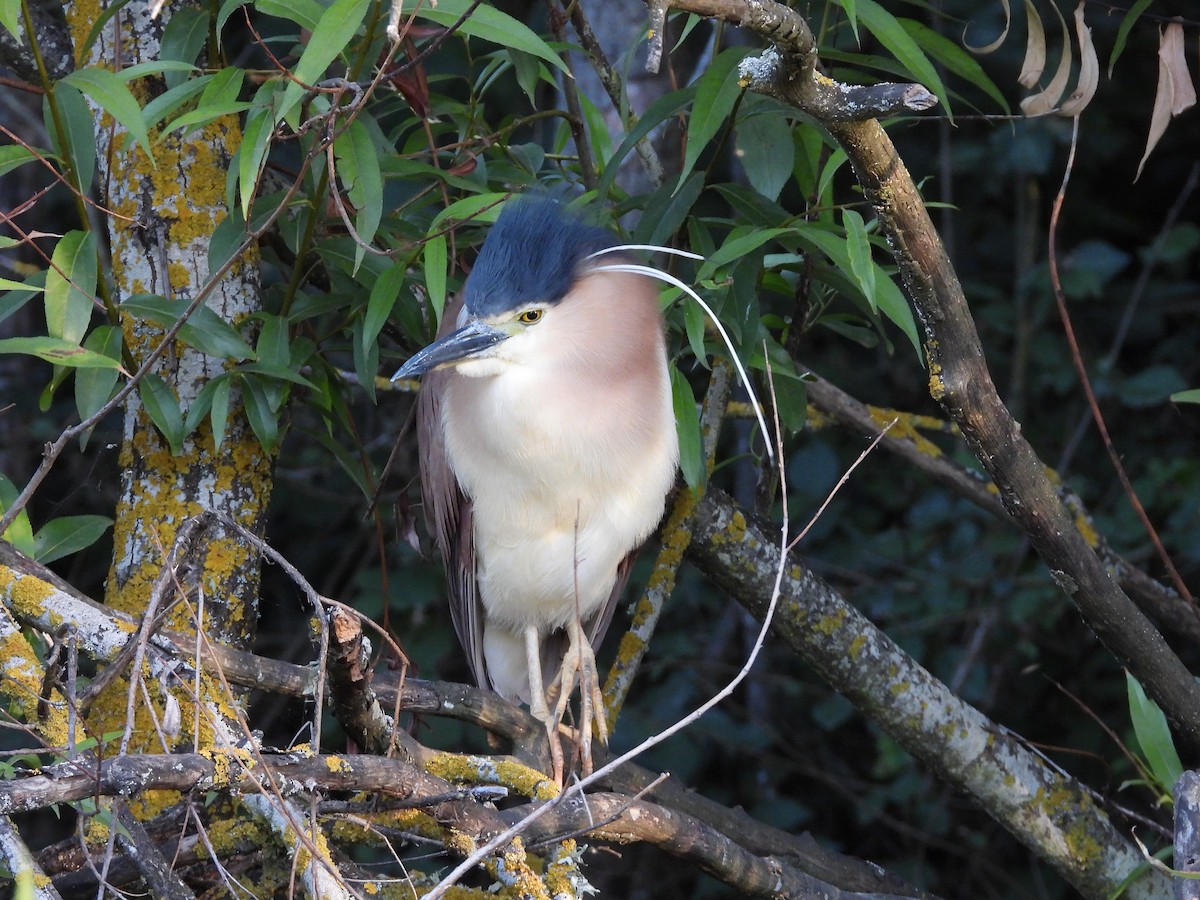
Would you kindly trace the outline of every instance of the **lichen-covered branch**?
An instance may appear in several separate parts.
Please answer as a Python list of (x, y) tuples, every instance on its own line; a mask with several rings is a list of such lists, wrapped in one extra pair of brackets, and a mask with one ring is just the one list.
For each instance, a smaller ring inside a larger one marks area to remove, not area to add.
[[(823, 678), (948, 783), (969, 793), (985, 810), (1088, 897), (1105, 897), (1142, 863), (1142, 856), (1117, 830), (1080, 784), (1054, 771), (1006, 731), (965, 702), (925, 670), (832, 589), (797, 563), (787, 565), (774, 630)], [(690, 555), (703, 571), (758, 618), (769, 605), (778, 564), (778, 548), (724, 493), (711, 488), (698, 509), (698, 525)], [(1163, 898), (1170, 896), (1170, 882), (1158, 872), (1149, 872), (1129, 887), (1126, 897)]]
[[(1200, 612), (1169, 586), (1160, 583), (1116, 552), (1092, 523), (1091, 516), (1081, 499), (1067, 484), (1055, 478), (1059, 495), (1080, 531), (1128, 594), (1165, 634), (1172, 635), (1193, 645), (1200, 644)], [(913, 428), (904, 427), (902, 423), (892, 427), (882, 438), (881, 445), (956, 494), (968, 500), (1006, 524), (1018, 526), (1018, 522), (1009, 515), (994, 485), (977, 472), (961, 465)], [(809, 424), (823, 418), (872, 438), (896, 413), (866, 405), (817, 375), (812, 375), (807, 387), (810, 406)]]

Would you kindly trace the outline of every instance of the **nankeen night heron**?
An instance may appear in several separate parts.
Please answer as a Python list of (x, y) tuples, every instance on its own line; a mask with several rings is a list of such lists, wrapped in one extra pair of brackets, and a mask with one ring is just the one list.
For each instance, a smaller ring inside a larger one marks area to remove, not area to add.
[(679, 452), (657, 287), (612, 233), (574, 219), (558, 201), (545, 198), (510, 201), (488, 235), (459, 300), (447, 305), (438, 339), (411, 358), (392, 380), (424, 375), (417, 412), (425, 514), (444, 558), (453, 622), (477, 682), (509, 699), (525, 701), (548, 730), (555, 778), (562, 780), (562, 752), (556, 733), (576, 684), (580, 686), (579, 744), (585, 768), (590, 764), (591, 729), (608, 739), (594, 653), (610, 621), (635, 551), (659, 523), (676, 471)]

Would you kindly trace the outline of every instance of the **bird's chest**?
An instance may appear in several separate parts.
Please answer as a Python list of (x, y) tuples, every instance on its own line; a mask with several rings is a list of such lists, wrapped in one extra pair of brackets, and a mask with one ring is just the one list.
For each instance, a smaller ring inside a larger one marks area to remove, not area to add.
[(604, 498), (621, 493), (629, 461), (618, 459), (603, 450), (611, 438), (598, 424), (611, 418), (588, 404), (596, 398), (567, 390), (564, 385), (544, 385), (514, 374), (498, 378), (453, 378), (443, 410), (448, 455), (461, 485), (476, 504), (501, 505), (506, 512), (497, 511), (499, 519), (532, 518), (531, 526), (542, 528), (555, 522), (573, 524), (582, 506), (591, 512)]

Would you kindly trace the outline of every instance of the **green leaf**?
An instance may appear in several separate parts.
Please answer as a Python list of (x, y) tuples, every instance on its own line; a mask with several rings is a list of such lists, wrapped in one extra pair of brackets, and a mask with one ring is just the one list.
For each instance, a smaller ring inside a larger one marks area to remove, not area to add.
[(729, 263), (735, 263), (767, 242), (782, 234), (795, 231), (794, 229), (784, 228), (763, 229), (752, 226), (733, 229), (719, 249), (709, 255), (697, 274), (697, 281), (709, 278), (721, 267)]
[(681, 186), (697, 162), (701, 153), (711, 140), (726, 123), (743, 89), (739, 83), (738, 64), (749, 52), (748, 48), (734, 47), (727, 49), (717, 56), (697, 82), (695, 99), (688, 125), (685, 157), (677, 185)]
[(59, 82), (71, 85), (92, 99), (99, 107), (114, 117), (144, 149), (152, 164), (155, 165), (152, 149), (141, 109), (125, 81), (118, 74), (94, 66), (73, 71)]
[(159, 376), (153, 373), (147, 373), (138, 385), (138, 393), (144, 407), (151, 420), (168, 443), (173, 457), (181, 454), (184, 435), (184, 422), (177, 398), (171, 387)]
[(239, 113), (252, 107), (251, 103), (237, 100), (244, 82), (244, 71), (234, 67), (226, 67), (212, 76), (206, 85), (195, 109), (178, 117), (163, 130), (164, 135), (179, 129), (190, 129), (202, 127), (223, 116)]
[[(45, 99), (43, 115), (53, 148), (61, 159), (68, 160), (81, 192), (86, 193), (90, 190), (95, 174), (97, 147), (94, 131), (94, 124), (91, 111), (82, 94), (77, 89), (62, 81), (55, 83)], [(57, 105), (61, 122), (66, 133), (60, 136), (50, 113), (51, 102)]]
[[(75, 377), (75, 392), (76, 406), (81, 420), (85, 420), (96, 413), (111, 397), (119, 375), (118, 368), (78, 370)], [(100, 325), (87, 336), (84, 344), (86, 348), (109, 358), (119, 365), (122, 340), (121, 328), (109, 325)]]
[(680, 450), (680, 467), (686, 482), (694, 491), (702, 488), (706, 481), (707, 474), (701, 434), (700, 419), (696, 400), (689, 382), (676, 367), (672, 365), (670, 374), (671, 380), (673, 408), (676, 419)]
[[(212, 356), (239, 361), (254, 358), (255, 353), (237, 329), (223, 319), (212, 309), (204, 305), (199, 305), (179, 331), (179, 337), (188, 344)], [(171, 301), (158, 295), (140, 294), (128, 297), (121, 304), (121, 308), (132, 315), (152, 321), (167, 328), (173, 326), (183, 311), (184, 305), (179, 301)]]
[[(457, 33), (470, 37), (478, 38), (528, 53), (548, 63), (569, 77), (571, 73), (559, 57), (536, 33), (518, 20), (487, 4), (481, 4), (472, 11), (470, 16), (457, 28)], [(445, 26), (454, 25), (470, 9), (470, 0), (440, 0), (435, 6), (429, 3), (421, 4), (415, 11), (415, 15)]]
[(34, 559), (43, 564), (48, 564), (91, 546), (112, 526), (113, 520), (107, 517), (94, 515), (79, 515), (62, 517), (52, 520), (40, 529), (34, 537)]
[(1184, 769), (1175, 747), (1165, 715), (1154, 701), (1147, 697), (1141, 685), (1130, 673), (1126, 671), (1127, 691), (1131, 718), (1137, 742), (1148, 765), (1160, 788), (1169, 794)]
[(672, 185), (668, 182), (661, 185), (644, 205), (640, 219), (633, 235), (633, 242), (651, 245), (660, 246), (667, 242), (684, 223), (704, 189), (704, 173), (694, 173), (676, 190), (672, 190)]
[[(912, 75), (915, 79), (937, 95), (947, 112), (947, 116), (953, 121), (948, 94), (936, 70), (925, 53), (904, 28), (899, 20), (874, 0), (855, 0), (860, 21), (867, 29)], [(846, 0), (837, 0), (845, 8)]]
[[(156, 97), (143, 108), (143, 117), (148, 129), (154, 128), (166, 118), (206, 89), (215, 76), (209, 75), (202, 75), (196, 78), (186, 80)], [(160, 132), (159, 141), (169, 133), (169, 129)]]
[(0, 290), (7, 291), (12, 290), (21, 291), (42, 292), (45, 288), (5, 278), (0, 278)]
[(18, 42), (22, 42), (23, 29), (20, 24), (21, 18), (21, 0), (0, 0), (0, 23)]
[(312, 32), (294, 72), (294, 80), (289, 80), (285, 87), (274, 118), (275, 123), (288, 116), (300, 102), (309, 86), (321, 81), (330, 65), (343, 51), (354, 37), (365, 16), (370, 0), (337, 0), (324, 11)]
[(26, 163), (50, 155), (43, 151), (37, 151), (18, 145), (0, 147), (0, 177)]
[[(26, 511), (24, 509), (15, 517), (13, 522), (4, 533), (3, 538), (25, 555), (31, 557), (35, 556), (35, 548), (32, 528)], [(0, 514), (5, 513), (12, 508), (20, 493), (6, 476), (0, 473)]]
[(246, 363), (239, 367), (239, 372), (263, 375), (276, 380), (288, 382), (312, 389), (316, 389), (315, 385), (307, 378), (285, 365), (262, 363)]
[(259, 176), (264, 166), (275, 122), (269, 106), (259, 105), (259, 99), (270, 96), (270, 84), (262, 86), (256, 96), (256, 101), (247, 118), (243, 131), (243, 138), (235, 155), (240, 202), (239, 207), (243, 220), (248, 219)]
[(445, 235), (439, 235), (429, 239), (425, 242), (422, 255), (426, 289), (432, 306), (440, 322), (446, 301), (448, 252)]
[(269, 15), (290, 20), (300, 25), (302, 29), (312, 32), (316, 30), (321, 16), (324, 10), (322, 6), (314, 0), (258, 0), (254, 5), (259, 12)]
[(597, 197), (605, 198), (617, 175), (621, 163), (638, 142), (644, 138), (664, 121), (677, 113), (694, 97), (696, 89), (695, 85), (664, 95), (656, 100), (637, 121), (633, 128), (628, 132), (616, 151), (607, 162), (596, 189)]
[(242, 396), (248, 421), (263, 447), (269, 453), (273, 453), (278, 448), (280, 437), (278, 412), (273, 407), (270, 394), (260, 378), (255, 375), (244, 378)]
[(483, 193), (465, 197), (452, 203), (437, 214), (432, 221), (428, 229), (430, 234), (440, 230), (444, 223), (450, 221), (464, 221), (469, 220), (480, 223), (495, 223), (503, 207), (507, 192)]
[(92, 232), (72, 231), (65, 234), (55, 247), (50, 268), (47, 273), (44, 299), (48, 334), (77, 345), (85, 334), (90, 321), (97, 282), (97, 264), (95, 238)]
[[(346, 188), (349, 200), (356, 210), (354, 226), (360, 240), (369, 244), (374, 238), (382, 217), (383, 189), (378, 154), (369, 130), (364, 121), (368, 114), (362, 113), (335, 140), (334, 149), (338, 167), (338, 176)], [(354, 272), (358, 270), (366, 251), (362, 246), (356, 246)]]
[(866, 298), (870, 298), (874, 305), (876, 295), (875, 284), (875, 268), (873, 264), (871, 247), (863, 218), (856, 210), (846, 209), (843, 212), (843, 223), (847, 236), (847, 248), (851, 273)]
[(1118, 30), (1110, 56), (1109, 61), (1108, 75), (1111, 80), (1114, 67), (1125, 48), (1129, 34), (1133, 26), (1155, 0), (1137, 0), (1130, 7), (1123, 18)]
[(1177, 392), (1170, 395), (1170, 400), (1174, 402), (1191, 403), (1200, 403), (1200, 389), (1190, 389)]
[(17, 337), (0, 340), (0, 354), (12, 353), (30, 355), (58, 365), (74, 368), (119, 368), (120, 363), (108, 357), (59, 338), (47, 337)]
[[(174, 10), (161, 39), (159, 56), (163, 60), (172, 60), (182, 62), (190, 65), (195, 63), (208, 38), (210, 17), (208, 11), (190, 6), (181, 6)], [(169, 90), (185, 81), (186, 74), (179, 71), (168, 71), (165, 76), (165, 84)]]
[(770, 200), (776, 200), (792, 175), (795, 159), (795, 149), (790, 121), (782, 115), (773, 113), (751, 116), (740, 120), (736, 127), (736, 154), (752, 187)]
[(396, 264), (385, 270), (376, 280), (371, 291), (364, 316), (363, 329), (361, 339), (364, 345), (374, 343), (391, 314), (407, 276), (404, 265)]
[(259, 362), (272, 366), (286, 367), (289, 361), (289, 345), (288, 325), (286, 320), (275, 314), (261, 313), (256, 316), (263, 322), (256, 343), (256, 357)]
[(983, 91), (1006, 113), (1010, 112), (1010, 106), (1002, 93), (976, 60), (959, 45), (920, 22), (906, 18), (899, 20), (901, 27), (935, 60), (947, 69)]

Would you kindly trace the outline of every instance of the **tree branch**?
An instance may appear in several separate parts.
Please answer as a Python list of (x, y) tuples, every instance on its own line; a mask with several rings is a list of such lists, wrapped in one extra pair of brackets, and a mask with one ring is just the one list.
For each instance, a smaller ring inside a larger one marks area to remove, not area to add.
[[(991, 815), (1087, 896), (1106, 896), (1143, 862), (1140, 853), (1123, 838), (1078, 782), (1054, 771), (1009, 733), (962, 700), (918, 664), (826, 584), (797, 564), (787, 566), (775, 628), (780, 636), (833, 687), (951, 785), (969, 793)], [(762, 616), (770, 600), (779, 552), (770, 539), (722, 492), (711, 488), (698, 509), (698, 524), (690, 556), (709, 577), (758, 618)], [(1147, 874), (1128, 887), (1128, 897), (1169, 897), (1169, 880), (1157, 872)]]

